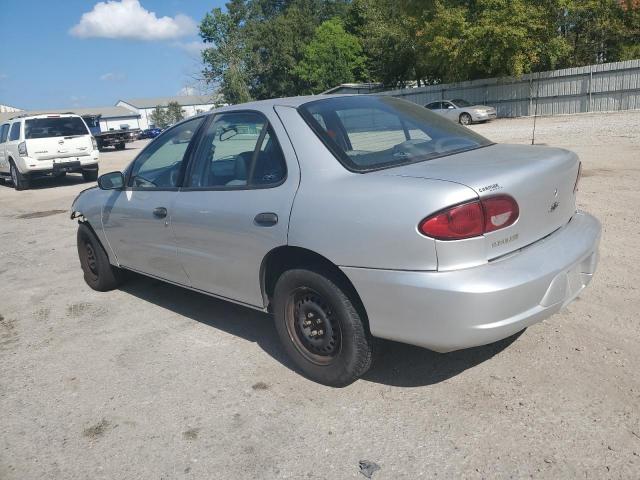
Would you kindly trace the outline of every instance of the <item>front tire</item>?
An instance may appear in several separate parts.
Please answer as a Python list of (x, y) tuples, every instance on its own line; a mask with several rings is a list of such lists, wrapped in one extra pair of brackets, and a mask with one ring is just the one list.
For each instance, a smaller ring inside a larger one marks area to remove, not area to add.
[(459, 118), (459, 123), (466, 126), (472, 124), (472, 118), (470, 114), (466, 113), (462, 113)]
[(125, 143), (119, 143), (115, 145), (115, 149), (118, 150), (124, 150), (126, 146)]
[(20, 172), (13, 161), (11, 161), (10, 166), (10, 172), (13, 185), (15, 190), (19, 191), (29, 189), (30, 185), (30, 180), (29, 176), (21, 173)]
[(117, 288), (124, 280), (124, 272), (120, 269), (111, 265), (107, 255), (102, 245), (90, 227), (83, 223), (80, 223), (78, 228), (77, 237), (77, 246), (81, 267), (83, 271), (85, 282), (93, 289), (99, 291), (108, 291)]
[(282, 274), (276, 283), (273, 300), (275, 323), (281, 341), (285, 349), (298, 368), (310, 379), (329, 386), (340, 387), (350, 384), (366, 372), (371, 366), (373, 355), (373, 341), (365, 326), (363, 315), (358, 310), (353, 300), (333, 274), (302, 269), (293, 269)]

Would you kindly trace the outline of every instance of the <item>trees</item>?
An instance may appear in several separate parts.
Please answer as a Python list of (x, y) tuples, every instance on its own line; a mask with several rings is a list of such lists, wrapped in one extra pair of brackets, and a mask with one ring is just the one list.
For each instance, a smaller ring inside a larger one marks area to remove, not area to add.
[(167, 106), (157, 105), (149, 116), (150, 121), (156, 128), (164, 128), (169, 125), (181, 121), (184, 117), (184, 111), (178, 102), (173, 101), (168, 103)]
[(158, 128), (162, 128), (166, 127), (169, 123), (166, 113), (165, 108), (160, 105), (157, 105), (152, 112), (149, 117), (151, 124)]
[(637, 0), (254, 0), (230, 0), (224, 9), (215, 9), (206, 15), (200, 26), (200, 36), (209, 47), (203, 51), (204, 75), (209, 83), (218, 87), (226, 102), (237, 103), (250, 100), (318, 92), (341, 83), (365, 80), (383, 82), (388, 88), (403, 87), (412, 81), (420, 85), (510, 75), (640, 57), (640, 5)]
[(363, 53), (360, 41), (356, 36), (345, 31), (342, 21), (336, 18), (324, 22), (318, 26), (311, 41), (305, 48), (303, 58), (294, 69), (294, 73), (307, 84), (310, 93), (319, 93), (341, 83), (366, 80), (367, 76), (366, 67), (366, 58)]
[(220, 91), (228, 103), (241, 103), (251, 100), (249, 89), (249, 54), (246, 39), (244, 23), (247, 15), (247, 8), (244, 0), (234, 0), (226, 4), (227, 12), (223, 12), (219, 7), (206, 14), (199, 28), (203, 42), (212, 45), (201, 52), (204, 65), (203, 76), (207, 82), (219, 85)]
[(184, 119), (184, 112), (181, 106), (178, 102), (172, 101), (173, 102), (168, 102), (167, 106), (166, 113), (167, 124), (173, 124), (178, 122)]

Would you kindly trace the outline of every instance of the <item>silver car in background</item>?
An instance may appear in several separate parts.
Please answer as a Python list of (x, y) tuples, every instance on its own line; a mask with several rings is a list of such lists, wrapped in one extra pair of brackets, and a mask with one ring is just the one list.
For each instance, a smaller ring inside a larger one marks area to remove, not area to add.
[(451, 120), (459, 123), (463, 125), (467, 125), (478, 122), (484, 122), (497, 118), (496, 108), (483, 105), (477, 105), (461, 99), (448, 100), (436, 101), (425, 105), (426, 108)]
[(575, 153), (555, 148), (496, 144), (413, 103), (385, 96), (333, 96), (276, 99), (221, 108), (174, 125), (149, 144), (125, 171), (101, 175), (97, 187), (82, 192), (73, 203), (71, 216), (79, 221), (77, 248), (86, 283), (100, 292), (118, 287), (129, 270), (273, 314), (280, 339), (298, 369), (310, 378), (327, 385), (344, 386), (364, 374), (372, 363), (374, 336), (445, 352), (485, 344), (510, 336), (551, 315), (573, 300), (591, 279), (597, 265), (600, 224), (592, 215), (575, 210), (580, 163)]

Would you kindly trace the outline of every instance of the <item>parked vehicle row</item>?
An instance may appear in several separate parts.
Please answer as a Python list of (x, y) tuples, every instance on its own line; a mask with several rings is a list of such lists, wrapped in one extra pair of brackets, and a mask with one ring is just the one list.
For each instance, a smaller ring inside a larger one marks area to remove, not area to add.
[(98, 168), (99, 155), (97, 145), (86, 124), (80, 116), (73, 114), (17, 116), (0, 125), (0, 176), (10, 180), (16, 190), (28, 189), (32, 178), (51, 175), (60, 176), (70, 173), (81, 173), (86, 181), (95, 181), (98, 176)]
[(436, 101), (425, 105), (426, 108), (451, 120), (459, 123), (463, 125), (468, 125), (479, 122), (484, 122), (497, 118), (496, 108), (483, 105), (474, 104), (462, 99)]
[(140, 131), (137, 135), (137, 139), (151, 139), (156, 137), (162, 133), (163, 129), (157, 128), (148, 128), (150, 129), (145, 129)]
[(581, 165), (575, 153), (555, 148), (496, 144), (417, 105), (390, 97), (369, 95), (284, 98), (227, 107), (186, 120), (165, 131), (145, 148), (123, 172), (111, 172), (98, 178), (98, 186), (82, 192), (73, 202), (71, 218), (78, 219), (77, 248), (85, 280), (95, 290), (104, 291), (118, 287), (129, 270), (273, 314), (280, 339), (296, 366), (309, 377), (327, 385), (342, 386), (365, 374), (372, 361), (374, 336), (445, 352), (490, 343), (513, 334), (553, 314), (573, 300), (590, 281), (597, 265), (600, 223), (575, 207)]

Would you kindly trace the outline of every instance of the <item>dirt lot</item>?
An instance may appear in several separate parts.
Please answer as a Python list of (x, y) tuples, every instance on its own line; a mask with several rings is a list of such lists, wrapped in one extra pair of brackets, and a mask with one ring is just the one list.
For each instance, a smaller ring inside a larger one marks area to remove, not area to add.
[[(599, 271), (590, 287), (567, 310), (513, 338), (485, 347), (443, 355), (385, 341), (376, 363), (365, 378), (342, 390), (314, 384), (294, 372), (279, 345), (269, 316), (144, 278), (136, 278), (119, 290), (99, 295), (83, 283), (75, 248), (75, 224), (67, 218), (71, 200), (88, 185), (73, 177), (38, 182), (33, 190), (22, 192), (0, 186), (0, 479), (276, 478), (359, 479), (358, 461), (369, 459), (380, 466), (373, 479), (424, 478), (640, 478), (640, 293), (640, 214), (640, 116), (639, 112), (538, 119), (537, 142), (574, 149), (582, 156), (584, 171), (579, 197), (580, 206), (599, 217), (604, 227)], [(472, 128), (497, 141), (527, 143), (533, 120), (501, 120)], [(122, 152), (103, 153), (102, 172), (121, 167), (139, 151), (141, 141)]]

